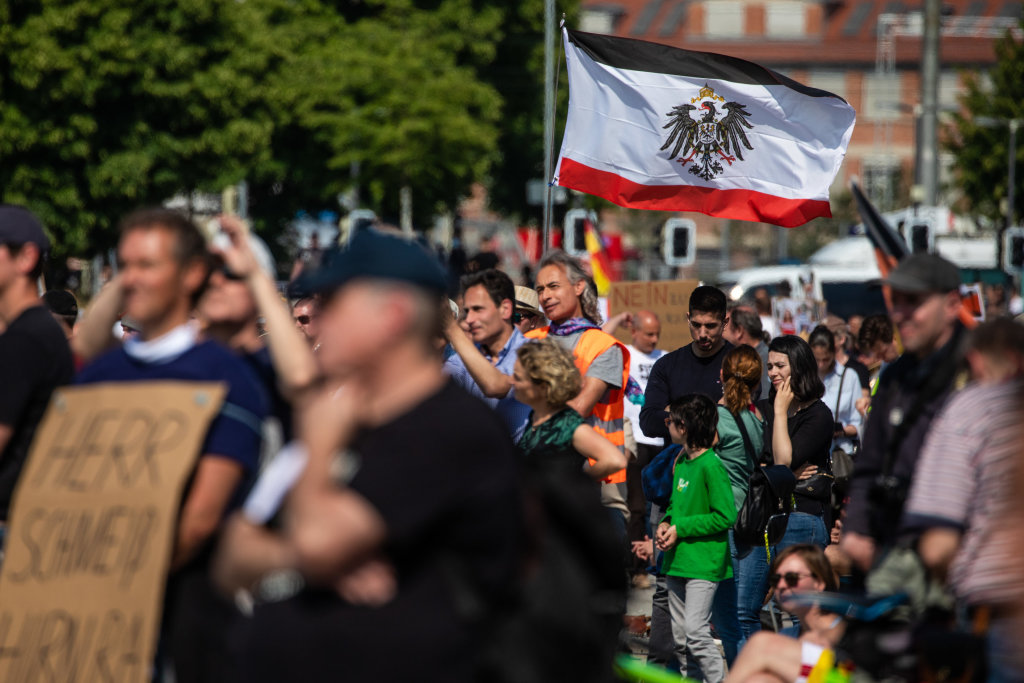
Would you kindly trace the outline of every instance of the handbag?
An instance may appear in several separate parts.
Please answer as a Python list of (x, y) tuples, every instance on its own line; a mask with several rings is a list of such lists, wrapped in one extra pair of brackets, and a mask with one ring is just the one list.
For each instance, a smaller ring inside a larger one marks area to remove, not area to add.
[(754, 465), (754, 470), (748, 481), (747, 494), (743, 504), (738, 512), (734, 528), (734, 535), (737, 541), (751, 546), (764, 544), (766, 548), (778, 543), (785, 533), (793, 503), (792, 495), (796, 481), (791, 469), (784, 465), (758, 466), (752, 443), (741, 418), (733, 415), (736, 422), (748, 456)]
[[(854, 462), (853, 456), (837, 445), (831, 452), (829, 458), (829, 466), (836, 485), (844, 490), (853, 474)], [(847, 370), (845, 367), (841, 377), (836, 407), (833, 412), (835, 421), (838, 421), (838, 410), (841, 399), (843, 384)]]
[[(826, 461), (826, 472), (819, 471), (809, 478), (798, 480), (796, 488), (796, 492), (810, 499), (822, 502), (832, 502), (833, 487), (838, 483), (845, 485), (848, 481), (853, 468), (852, 459), (841, 447), (837, 446), (831, 450)], [(838, 422), (838, 410), (842, 395), (842, 390), (848, 369), (844, 367), (841, 377), (836, 405), (832, 412), (834, 421)], [(842, 460), (839, 466), (843, 469), (845, 477), (841, 482), (837, 479), (835, 467), (837, 460)]]

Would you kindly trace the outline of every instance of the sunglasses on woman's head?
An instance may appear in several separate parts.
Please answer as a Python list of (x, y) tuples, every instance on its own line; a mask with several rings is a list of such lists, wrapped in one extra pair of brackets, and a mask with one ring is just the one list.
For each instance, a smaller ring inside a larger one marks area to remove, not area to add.
[(783, 574), (774, 574), (769, 577), (771, 587), (772, 586), (776, 586), (780, 579), (784, 580), (787, 586), (791, 588), (795, 587), (799, 582), (802, 577), (811, 577), (814, 575), (807, 573), (791, 572), (787, 572)]

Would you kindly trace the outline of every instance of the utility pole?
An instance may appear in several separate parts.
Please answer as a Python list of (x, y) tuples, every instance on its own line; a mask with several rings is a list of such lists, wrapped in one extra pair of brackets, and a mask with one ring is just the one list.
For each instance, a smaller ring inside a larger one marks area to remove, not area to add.
[(921, 170), (920, 179), (924, 189), (924, 201), (927, 206), (936, 206), (938, 202), (938, 129), (937, 125), (940, 54), (941, 0), (926, 0), (924, 11), (924, 29), (922, 47), (922, 86), (921, 93), (922, 107), (921, 136), (919, 141)]
[(545, 25), (544, 36), (545, 44), (544, 89), (545, 94), (544, 107), (544, 172), (545, 192), (544, 199), (541, 254), (549, 250), (553, 208), (552, 196), (553, 158), (555, 98), (555, 0), (545, 0)]

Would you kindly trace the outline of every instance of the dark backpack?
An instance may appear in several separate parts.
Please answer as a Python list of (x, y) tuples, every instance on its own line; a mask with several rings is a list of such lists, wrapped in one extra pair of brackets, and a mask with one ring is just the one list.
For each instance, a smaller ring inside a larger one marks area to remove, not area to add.
[(736, 540), (749, 546), (771, 546), (777, 544), (785, 533), (793, 503), (792, 495), (796, 485), (796, 479), (791, 469), (784, 465), (772, 465), (761, 467), (756, 467), (749, 480), (747, 496), (738, 513), (734, 531)]
[(678, 456), (682, 449), (682, 445), (672, 444), (656, 455), (642, 470), (641, 482), (644, 495), (647, 500), (659, 506), (663, 511), (668, 509), (672, 493), (674, 465)]

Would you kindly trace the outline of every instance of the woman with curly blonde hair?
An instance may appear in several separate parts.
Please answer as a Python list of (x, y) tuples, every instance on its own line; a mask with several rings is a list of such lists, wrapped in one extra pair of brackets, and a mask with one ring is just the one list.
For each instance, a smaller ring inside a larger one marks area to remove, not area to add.
[(571, 356), (551, 339), (525, 344), (518, 349), (518, 356), (513, 373), (513, 385), (516, 399), (532, 408), (526, 431), (519, 443), (529, 465), (546, 470), (582, 470), (587, 459), (590, 464), (585, 470), (592, 478), (601, 479), (624, 468), (627, 462), (624, 454), (584, 422), (582, 417), (566, 404), (578, 394), (582, 385), (582, 380)]

